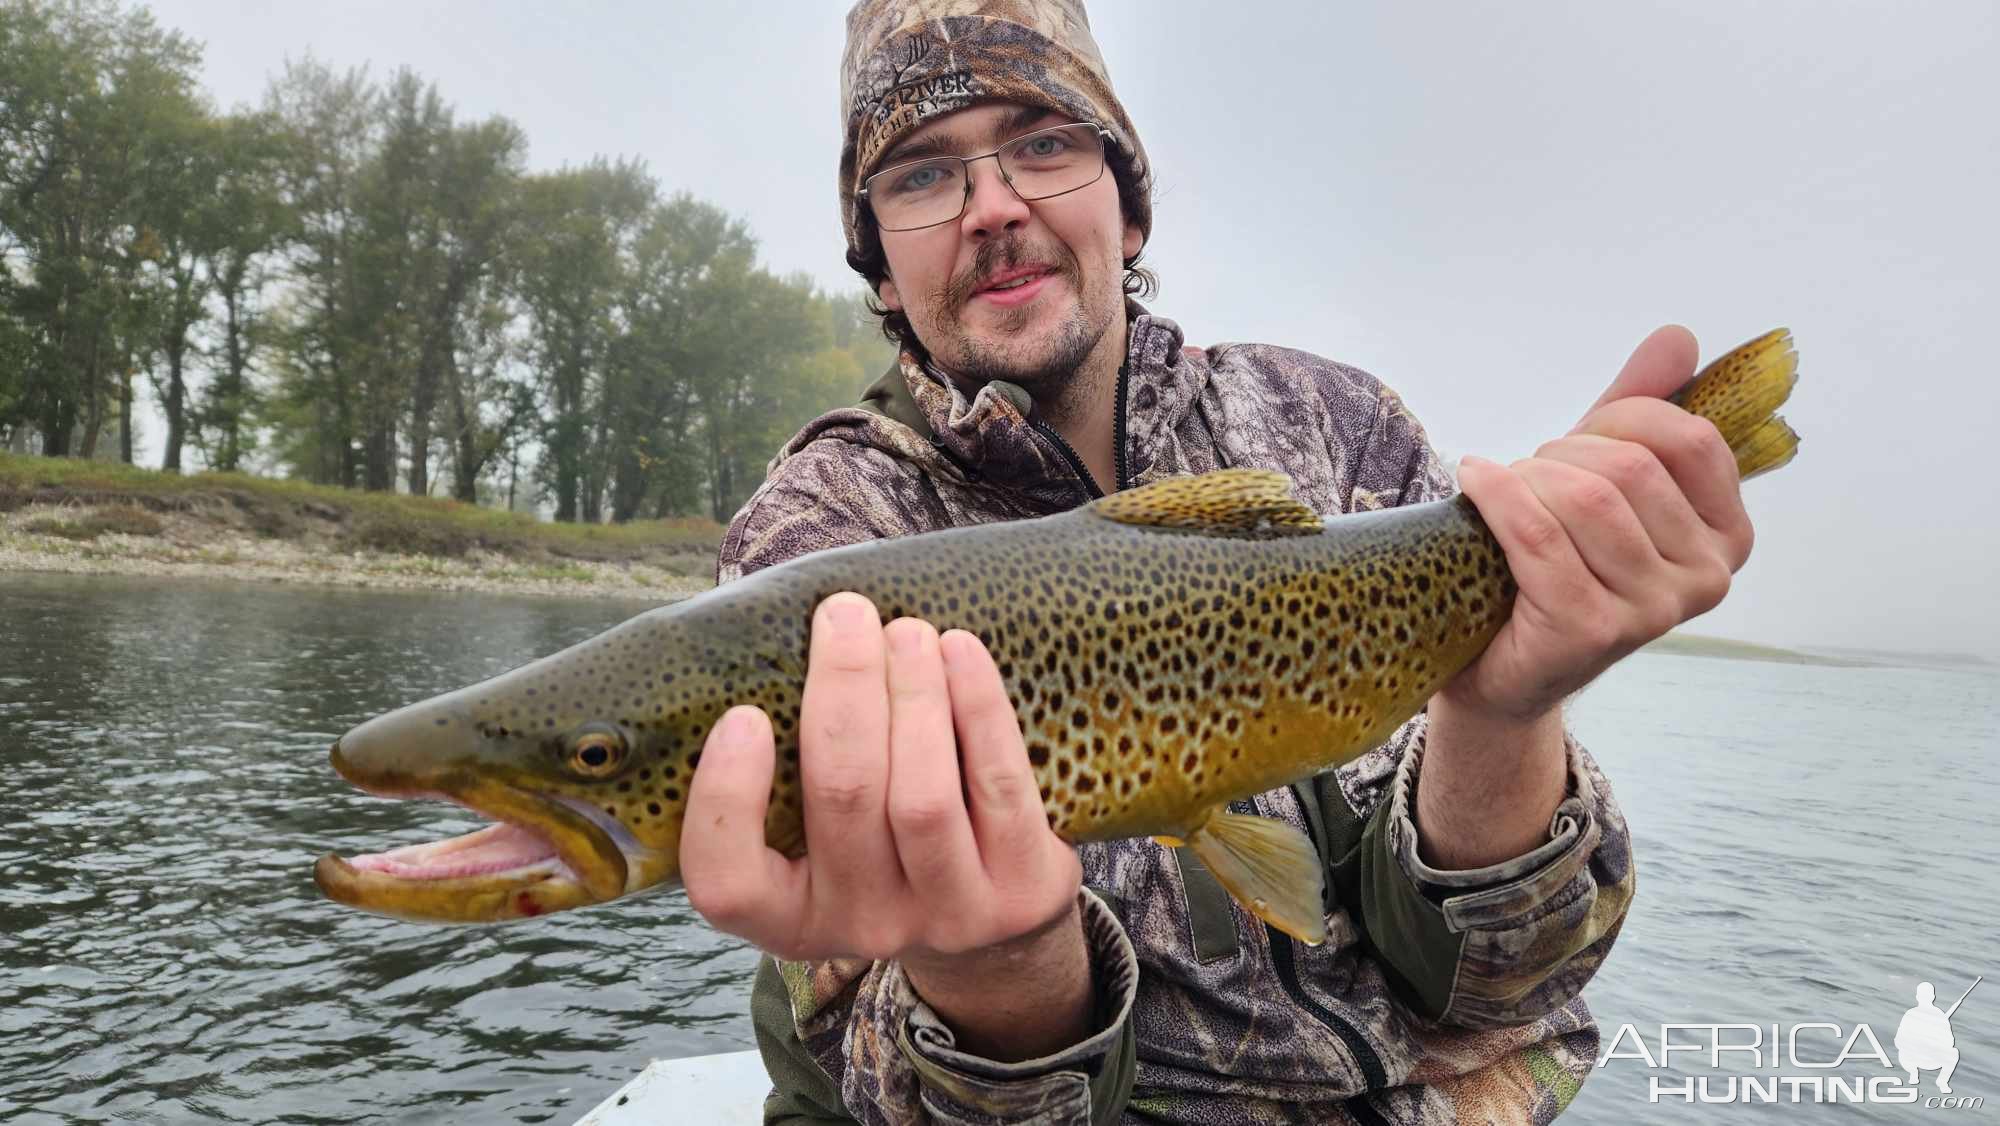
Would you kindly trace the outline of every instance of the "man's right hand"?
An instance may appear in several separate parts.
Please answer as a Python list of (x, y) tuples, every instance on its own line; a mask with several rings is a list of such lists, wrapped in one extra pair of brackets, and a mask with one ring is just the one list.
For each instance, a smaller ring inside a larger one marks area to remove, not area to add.
[(691, 787), (679, 858), (690, 902), (712, 924), (788, 961), (856, 957), (900, 960), (918, 991), (976, 1052), (980, 1027), (1029, 1001), (1061, 1028), (1051, 1049), (1066, 1046), (1085, 1032), (1060, 1014), (1090, 1014), (1089, 968), (1077, 904), (1081, 875), (1076, 853), (1050, 830), (1013, 708), (990, 654), (975, 636), (906, 618), (882, 627), (877, 609), (859, 594), (839, 593), (821, 602), (814, 617), (800, 723), (800, 764), (807, 852), (790, 860), (765, 845), (764, 826), (775, 761), (773, 729), (762, 710), (746, 706), (729, 710), (709, 735)]

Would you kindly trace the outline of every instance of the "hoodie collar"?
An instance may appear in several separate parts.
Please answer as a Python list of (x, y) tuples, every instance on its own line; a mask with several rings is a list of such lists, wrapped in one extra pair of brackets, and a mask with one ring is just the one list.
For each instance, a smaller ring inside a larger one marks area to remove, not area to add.
[[(1031, 397), (1021, 386), (1000, 380), (984, 384), (971, 396), (906, 350), (896, 366), (868, 389), (860, 406), (879, 424), (885, 418), (929, 448), (927, 471), (1032, 493), (1053, 507), (1069, 507), (1091, 491), (1052, 432), (1034, 420)], [(1186, 414), (1208, 378), (1207, 364), (1188, 362), (1179, 325), (1128, 301), (1129, 330), (1125, 395), (1121, 408), (1124, 417), (1126, 484), (1151, 469), (1164, 439)], [(809, 425), (787, 448), (787, 455), (826, 431)], [(908, 446), (901, 433), (869, 444)]]

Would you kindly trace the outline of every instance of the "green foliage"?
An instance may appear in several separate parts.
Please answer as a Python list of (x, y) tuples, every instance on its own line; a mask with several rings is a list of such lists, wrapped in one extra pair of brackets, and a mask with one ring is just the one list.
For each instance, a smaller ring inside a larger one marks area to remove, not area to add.
[(149, 350), (162, 298), (145, 275), (163, 251), (156, 231), (147, 222), (156, 192), (168, 192), (169, 172), (182, 158), (173, 141), (202, 110), (194, 78), (199, 50), (179, 35), (160, 30), (144, 10), (123, 11), (108, 0), (55, 4), (32, 0), (0, 0), (0, 254), (0, 272), (9, 276), (7, 312), (30, 338), (30, 359), (17, 378), (12, 411), (40, 431), (46, 453), (91, 455), (108, 428), (130, 433), (124, 419), (112, 417), (113, 403), (130, 404), (130, 375)]
[[(528, 174), (526, 136), (508, 119), (462, 120), (442, 92), (406, 68), (383, 79), (309, 58), (285, 63), (258, 111), (218, 115), (197, 87), (198, 49), (119, 0), (0, 0), (0, 440), (32, 434), (43, 453), (92, 455), (101, 435), (119, 434), (129, 461), (135, 384), (151, 386), (164, 423), (166, 467), (180, 468), (186, 448), (224, 471), (256, 466), (323, 484), (514, 505), (546, 496), (558, 521), (590, 525), (694, 514), (725, 520), (760, 482), (770, 456), (815, 413), (849, 402), (893, 357), (860, 297), (823, 295), (806, 278), (777, 278), (758, 265), (753, 235), (721, 206), (667, 192), (641, 163), (603, 158), (550, 173)], [(394, 514), (353, 524), (354, 543), (451, 555), (484, 542), (472, 531), (428, 532)]]

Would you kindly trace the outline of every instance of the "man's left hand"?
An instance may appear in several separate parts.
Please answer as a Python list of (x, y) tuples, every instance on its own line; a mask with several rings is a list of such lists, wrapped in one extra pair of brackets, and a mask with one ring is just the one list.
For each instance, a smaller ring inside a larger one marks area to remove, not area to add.
[(1693, 335), (1676, 325), (1656, 330), (1636, 349), (1617, 378), (1571, 431), (1510, 466), (1468, 457), (1461, 466), (1459, 483), (1502, 545), (1519, 590), (1511, 617), (1482, 656), (1443, 689), (1452, 704), (1518, 723), (1532, 723), (1630, 652), (1718, 604), (1751, 551), (1754, 532), (1741, 500), (1736, 461), (1714, 425), (1664, 400), (1693, 376), (1698, 353)]

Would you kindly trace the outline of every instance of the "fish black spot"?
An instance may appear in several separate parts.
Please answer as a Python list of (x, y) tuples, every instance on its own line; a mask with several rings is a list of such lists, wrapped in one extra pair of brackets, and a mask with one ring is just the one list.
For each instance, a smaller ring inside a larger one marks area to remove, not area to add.
[(682, 795), (678, 787), (668, 786), (663, 789), (662, 793), (664, 798), (669, 801), (678, 801)]
[(661, 805), (656, 802), (649, 802), (647, 807), (649, 814), (656, 817), (661, 815), (662, 811)]

